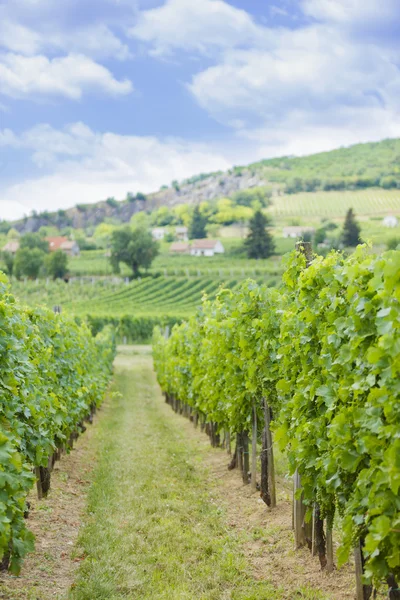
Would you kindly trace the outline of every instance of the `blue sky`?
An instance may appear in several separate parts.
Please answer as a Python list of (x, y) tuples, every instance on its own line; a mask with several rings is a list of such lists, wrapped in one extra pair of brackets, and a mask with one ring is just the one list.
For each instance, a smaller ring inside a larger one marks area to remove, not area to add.
[(310, 153), (359, 142), (400, 136), (400, 3), (395, 0), (0, 0), (0, 219), (16, 218), (35, 210), (52, 210), (114, 196), (122, 199), (128, 191), (152, 192), (172, 180), (278, 155)]

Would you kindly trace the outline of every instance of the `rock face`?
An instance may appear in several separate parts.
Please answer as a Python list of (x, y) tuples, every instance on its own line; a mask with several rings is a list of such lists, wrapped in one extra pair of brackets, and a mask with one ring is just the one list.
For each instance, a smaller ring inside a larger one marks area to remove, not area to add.
[(55, 225), (61, 229), (70, 226), (84, 229), (91, 226), (95, 227), (107, 218), (116, 222), (125, 223), (129, 222), (134, 213), (144, 210), (152, 210), (161, 206), (172, 207), (182, 203), (194, 204), (202, 201), (231, 196), (235, 192), (253, 187), (266, 185), (269, 183), (260, 171), (256, 173), (247, 168), (242, 170), (213, 174), (192, 182), (188, 181), (171, 188), (166, 189), (147, 195), (146, 200), (133, 199), (121, 201), (101, 201), (97, 203), (85, 205), (78, 205), (72, 208), (52, 213), (44, 213), (27, 217), (13, 224), (20, 233), (37, 232), (42, 226)]

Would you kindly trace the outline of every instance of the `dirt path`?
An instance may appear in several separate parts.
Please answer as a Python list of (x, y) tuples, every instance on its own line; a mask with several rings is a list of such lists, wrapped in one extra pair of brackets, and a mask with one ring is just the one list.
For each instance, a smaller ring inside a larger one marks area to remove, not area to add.
[(252, 494), (249, 485), (243, 485), (240, 473), (236, 470), (228, 471), (229, 457), (224, 450), (210, 449), (208, 437), (198, 430), (194, 430), (191, 422), (179, 415), (175, 415), (189, 435), (197, 441), (199, 452), (204, 452), (215, 500), (225, 508), (229, 526), (241, 535), (244, 551), (257, 579), (267, 579), (277, 587), (283, 586), (285, 590), (282, 599), (294, 599), (297, 590), (319, 589), (331, 600), (353, 600), (355, 596), (355, 582), (353, 569), (349, 564), (330, 574), (321, 572), (318, 557), (312, 557), (308, 549), (295, 550), (292, 526), (292, 512), (290, 482), (278, 480), (277, 508), (270, 510), (261, 499), (258, 493)]
[(51, 489), (48, 498), (39, 501), (33, 490), (28, 499), (31, 505), (27, 527), (35, 534), (35, 552), (26, 556), (20, 577), (16, 577), (6, 574), (0, 574), (0, 598), (8, 600), (61, 600), (66, 598), (66, 592), (73, 582), (76, 570), (81, 559), (76, 553), (75, 547), (84, 510), (92, 472), (96, 459), (95, 439), (98, 420), (103, 418), (103, 409), (98, 415), (94, 426), (88, 425), (85, 434), (79, 438), (70, 454), (62, 456), (60, 461), (56, 463), (52, 474)]
[(294, 552), (288, 488), (280, 486), (278, 508), (272, 511), (242, 483), (238, 473), (227, 471), (228, 456), (224, 451), (211, 448), (207, 437), (164, 403), (155, 380), (148, 347), (124, 348), (117, 358), (115, 389), (120, 391), (108, 400), (93, 426), (81, 437), (74, 451), (56, 466), (49, 498), (40, 502), (34, 501), (29, 524), (37, 536), (36, 552), (27, 559), (19, 579), (4, 575), (0, 582), (0, 598), (8, 600), (120, 600), (124, 599), (151, 600), (344, 600), (354, 598), (352, 572), (345, 569), (328, 576), (319, 571), (318, 562), (307, 550)]

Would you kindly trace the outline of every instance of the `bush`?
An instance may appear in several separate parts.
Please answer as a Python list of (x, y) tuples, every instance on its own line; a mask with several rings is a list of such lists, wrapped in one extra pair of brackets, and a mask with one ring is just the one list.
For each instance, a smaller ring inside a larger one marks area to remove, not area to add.
[(96, 335), (104, 329), (107, 325), (111, 325), (115, 327), (117, 338), (120, 343), (126, 337), (129, 342), (144, 342), (152, 339), (153, 329), (157, 326), (164, 328), (168, 325), (171, 330), (173, 326), (183, 320), (178, 317), (135, 317), (128, 315), (120, 317), (114, 317), (87, 315), (86, 319), (93, 335)]
[(387, 249), (390, 250), (396, 250), (400, 244), (400, 238), (398, 237), (393, 237), (387, 240)]

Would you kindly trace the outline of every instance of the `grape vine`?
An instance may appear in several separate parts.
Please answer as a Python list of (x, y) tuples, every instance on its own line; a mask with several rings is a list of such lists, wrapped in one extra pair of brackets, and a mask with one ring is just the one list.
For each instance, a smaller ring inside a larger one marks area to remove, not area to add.
[(75, 435), (92, 409), (100, 403), (110, 378), (115, 350), (112, 330), (105, 330), (94, 338), (85, 324), (78, 324), (74, 319), (54, 313), (46, 309), (30, 310), (18, 305), (10, 292), (6, 276), (0, 274), (0, 359), (2, 367), (0, 381), (0, 559), (14, 574), (19, 572), (23, 558), (33, 547), (33, 536), (25, 525), (26, 497), (35, 482), (34, 467), (47, 468), (50, 459), (59, 448), (69, 446), (71, 436)]
[(197, 316), (174, 328), (167, 340), (158, 329), (154, 335), (154, 363), (161, 388), (169, 396), (178, 398), (204, 419), (233, 434), (250, 430), (254, 408), (262, 422), (262, 399), (266, 397), (274, 415), (273, 428), (275, 440), (286, 453), (292, 474), (297, 470), (300, 476), (304, 501), (310, 508), (317, 502), (321, 516), (326, 518), (330, 528), (336, 510), (340, 515), (341, 544), (338, 556), (340, 564), (345, 562), (355, 545), (361, 543), (364, 561), (366, 581), (378, 583), (400, 578), (400, 251), (391, 251), (379, 256), (372, 255), (367, 247), (361, 246), (348, 258), (335, 251), (324, 257), (314, 257), (307, 269), (303, 254), (294, 252), (288, 257), (282, 285), (279, 291), (260, 286), (249, 280), (236, 291), (221, 290), (213, 302), (205, 298)]

